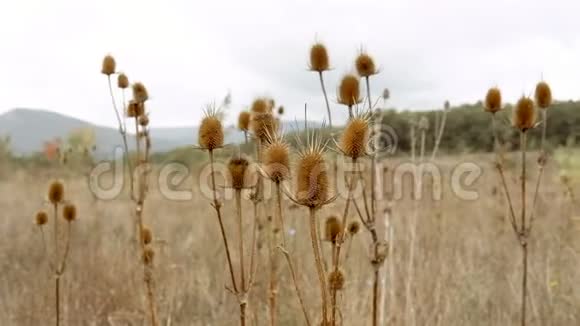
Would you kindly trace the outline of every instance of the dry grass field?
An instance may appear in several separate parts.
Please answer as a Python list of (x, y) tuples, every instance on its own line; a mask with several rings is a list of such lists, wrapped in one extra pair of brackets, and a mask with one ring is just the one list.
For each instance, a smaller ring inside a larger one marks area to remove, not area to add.
[[(412, 201), (408, 186), (402, 199), (381, 202), (392, 228), (391, 251), (381, 272), (387, 282), (384, 308), (387, 325), (513, 325), (519, 321), (520, 284), (520, 248), (509, 225), (506, 202), (500, 187), (498, 176), (491, 164), (493, 157), (464, 155), (439, 158), (437, 164), (443, 172), (443, 200), (435, 201), (425, 196), (419, 201)], [(52, 275), (43, 254), (40, 233), (34, 222), (35, 211), (46, 206), (46, 190), (51, 179), (58, 178), (64, 181), (66, 198), (77, 203), (78, 219), (73, 226), (71, 251), (62, 289), (62, 325), (147, 325), (142, 269), (132, 240), (132, 214), (126, 194), (110, 201), (95, 200), (89, 191), (85, 176), (63, 169), (26, 170), (17, 168), (4, 169), (0, 172), (0, 319), (2, 326), (51, 325), (54, 319)], [(156, 252), (153, 274), (160, 325), (239, 325), (239, 309), (236, 300), (225, 288), (230, 281), (216, 217), (209, 200), (199, 193), (196, 173), (181, 186), (194, 188), (192, 201), (172, 201), (164, 198), (153, 183), (145, 205), (144, 219), (154, 232), (153, 246)], [(529, 325), (578, 325), (580, 321), (580, 221), (573, 220), (580, 212), (559, 178), (559, 167), (551, 160), (547, 170), (537, 206), (537, 219), (530, 242)], [(353, 237), (344, 265), (346, 282), (344, 290), (339, 292), (338, 303), (342, 325), (370, 325), (372, 272), (368, 257), (370, 238), (363, 230)], [(285, 200), (287, 248), (294, 260), (299, 285), (302, 289), (310, 318), (318, 325), (319, 292), (308, 228), (308, 210)], [(264, 221), (258, 243), (258, 264), (256, 282), (249, 296), (248, 325), (268, 325), (268, 222)], [(280, 257), (278, 306), (279, 325), (305, 325), (286, 262)], [(468, 189), (478, 191), (479, 198), (471, 201), (458, 199), (449, 188), (451, 169), (459, 162), (477, 162), (483, 169), (483, 173)], [(233, 200), (224, 200), (224, 220), (234, 244), (236, 240)], [(341, 198), (319, 211), (320, 224), (331, 214), (341, 215), (345, 201)], [(252, 224), (251, 201), (243, 201), (244, 218), (248, 239)], [(508, 169), (509, 187), (517, 187), (517, 173)], [(387, 173), (384, 192), (390, 193), (393, 188)], [(384, 163), (393, 168), (398, 163), (395, 159)], [(329, 257), (329, 244), (325, 243), (325, 256)], [(266, 214), (273, 211), (268, 201)], [(536, 174), (533, 168), (530, 180), (534, 180)], [(431, 183), (426, 181), (425, 188), (429, 191)]]

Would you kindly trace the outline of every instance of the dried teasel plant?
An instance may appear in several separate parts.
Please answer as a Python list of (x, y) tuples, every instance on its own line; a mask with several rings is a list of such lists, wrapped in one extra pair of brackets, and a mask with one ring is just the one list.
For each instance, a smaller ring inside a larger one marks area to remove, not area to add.
[(238, 129), (244, 133), (245, 142), (247, 145), (248, 141), (248, 135), (250, 124), (251, 116), (250, 112), (246, 111), (241, 111), (238, 117)]
[[(154, 272), (152, 233), (150, 229), (145, 226), (144, 220), (145, 204), (149, 187), (151, 140), (149, 130), (149, 115), (146, 108), (146, 103), (149, 98), (148, 90), (142, 82), (136, 82), (131, 85), (133, 99), (126, 103), (125, 90), (130, 87), (126, 74), (118, 74), (117, 85), (122, 92), (122, 104), (124, 115), (120, 114), (112, 87), (111, 75), (115, 74), (115, 70), (110, 68), (110, 55), (103, 59), (102, 73), (107, 75), (110, 95), (114, 111), (118, 122), (119, 130), (124, 146), (124, 152), (129, 175), (130, 189), (130, 196), (132, 204), (135, 227), (134, 239), (136, 240), (139, 260), (143, 267), (143, 276), (147, 307), (151, 326), (159, 325), (156, 301), (155, 297)], [(132, 121), (134, 125), (135, 149), (135, 159), (132, 163), (128, 145), (127, 120)]]
[[(39, 228), (42, 240), (43, 251), (51, 272), (53, 274), (55, 281), (54, 295), (55, 299), (55, 325), (60, 325), (61, 319), (61, 280), (65, 272), (71, 246), (72, 230), (72, 224), (77, 218), (77, 209), (75, 205), (70, 202), (65, 200), (65, 191), (63, 182), (56, 180), (51, 182), (47, 193), (48, 203), (52, 212), (52, 218), (50, 218), (48, 213), (42, 210), (37, 212), (35, 216), (35, 223)], [(50, 244), (46, 233), (51, 232), (47, 229), (49, 223), (53, 223), (52, 236), (52, 250), (49, 250)], [(65, 231), (62, 230), (62, 223), (66, 223)]]
[(353, 106), (361, 102), (360, 93), (359, 79), (355, 75), (351, 74), (347, 74), (342, 77), (338, 90), (338, 102), (348, 107), (349, 118), (353, 118)]
[[(513, 111), (512, 126), (517, 129), (520, 135), (520, 145), (521, 165), (520, 186), (521, 210), (518, 215), (514, 208), (512, 193), (509, 188), (505, 176), (503, 164), (499, 157), (499, 153), (497, 153), (498, 159), (495, 165), (501, 179), (503, 188), (509, 207), (509, 220), (515, 236), (519, 243), (522, 253), (522, 262), (521, 273), (522, 277), (521, 298), (521, 325), (525, 326), (527, 322), (527, 300), (528, 296), (527, 289), (528, 267), (528, 246), (535, 217), (535, 211), (536, 203), (540, 189), (540, 183), (546, 162), (546, 155), (544, 149), (544, 143), (545, 133), (542, 133), (541, 152), (538, 161), (539, 164), (538, 175), (531, 205), (527, 201), (527, 161), (526, 157), (527, 151), (527, 138), (529, 131), (537, 126), (536, 117), (536, 105), (545, 111), (551, 103), (551, 91), (546, 82), (540, 82), (536, 89), (536, 103), (530, 98), (523, 96), (519, 99)], [(494, 130), (494, 143), (498, 144), (497, 134), (494, 111), (488, 109), (492, 114), (492, 127)], [(546, 120), (546, 116), (544, 115), (543, 123), (545, 128)]]
[(322, 91), (324, 96), (327, 112), (329, 124), (329, 128), (332, 129), (332, 116), (331, 112), (328, 98), (326, 90), (324, 83), (323, 73), (330, 69), (329, 57), (328, 52), (324, 44), (317, 42), (311, 46), (310, 51), (310, 56), (309, 69), (314, 72), (318, 73), (319, 78)]

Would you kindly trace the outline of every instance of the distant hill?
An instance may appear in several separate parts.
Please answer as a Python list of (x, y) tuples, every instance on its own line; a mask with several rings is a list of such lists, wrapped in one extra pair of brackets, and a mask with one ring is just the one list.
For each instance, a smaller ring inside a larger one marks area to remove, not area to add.
[[(108, 127), (100, 126), (75, 118), (51, 111), (17, 108), (0, 115), (0, 136), (7, 135), (11, 136), (11, 150), (18, 155), (24, 155), (42, 151), (45, 142), (59, 138), (65, 140), (71, 131), (83, 128), (90, 128), (94, 130), (96, 138), (97, 156), (110, 156), (115, 147), (123, 145), (117, 129)], [(167, 152), (179, 147), (189, 146), (197, 143), (198, 127), (193, 126), (152, 128), (151, 133), (154, 152)], [(244, 135), (231, 125), (225, 129), (226, 143), (239, 143), (244, 141)], [(296, 122), (283, 122), (283, 130), (290, 131), (295, 129)], [(303, 124), (298, 121), (299, 126)], [(132, 141), (130, 145), (132, 149)]]

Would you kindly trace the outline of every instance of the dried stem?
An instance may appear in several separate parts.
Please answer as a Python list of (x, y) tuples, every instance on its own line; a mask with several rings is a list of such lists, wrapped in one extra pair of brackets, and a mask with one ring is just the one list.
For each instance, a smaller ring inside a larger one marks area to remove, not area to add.
[(330, 107), (329, 102), (325, 88), (323, 79), (323, 75), (322, 71), (319, 71), (319, 77), (322, 90), (325, 100), (327, 111), (329, 122), (329, 128), (332, 129), (332, 120)]
[(435, 158), (438, 151), (443, 134), (445, 128), (447, 113), (448, 109), (444, 109), (442, 116), (440, 125), (438, 131), (436, 128), (436, 132), (438, 133), (430, 160), (433, 161)]
[(316, 212), (316, 208), (309, 207), (310, 219), (310, 229), (312, 246), (314, 254), (316, 267), (320, 283), (321, 296), (322, 304), (322, 319), (323, 325), (327, 325), (327, 300), (328, 302), (327, 294), (325, 274), (323, 268), (321, 255), (318, 236), (316, 229), (317, 229)]
[(240, 286), (242, 291), (246, 291), (247, 285), (245, 279), (245, 274), (244, 251), (244, 240), (242, 212), (242, 202), (241, 200), (242, 194), (240, 189), (236, 189), (235, 192), (236, 211), (238, 220), (239, 247), (240, 264), (241, 284)]
[(311, 326), (311, 324), (301, 291), (298, 282), (295, 269), (292, 262), (290, 255), (286, 249), (279, 246), (278, 245), (278, 249), (282, 252), (285, 257), (290, 270), (294, 285), (296, 293), (300, 303), (302, 310), (307, 326)]

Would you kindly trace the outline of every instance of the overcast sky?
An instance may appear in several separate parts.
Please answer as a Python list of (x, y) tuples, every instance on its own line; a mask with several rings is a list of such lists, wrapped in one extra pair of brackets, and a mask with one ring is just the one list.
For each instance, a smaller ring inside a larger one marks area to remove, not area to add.
[(150, 105), (153, 126), (198, 125), (204, 104), (222, 98), (231, 89), (233, 101), (229, 117), (230, 123), (255, 96), (269, 95), (287, 108), (289, 119), (301, 115), (304, 103), (308, 103), (312, 118), (323, 118), (325, 111), (317, 76), (307, 70), (309, 46), (318, 39), (327, 45), (333, 70), (327, 73), (327, 86), (337, 121), (339, 115), (346, 116), (345, 109), (335, 103), (337, 79), (353, 69), (353, 60), (362, 45), (374, 58), (383, 72), (371, 80), (373, 92), (377, 97), (386, 86), (391, 90), (390, 105), (405, 109), (430, 109), (439, 107), (447, 98), (454, 104), (480, 100), (490, 86), (499, 85), (507, 101), (513, 101), (524, 92), (530, 94), (542, 75), (551, 84), (556, 98), (565, 100), (580, 98), (580, 2), (559, 0), (468, 0), (441, 1), (423, 0), (339, 1), (209, 1), (36, 0), (6, 1), (0, 3), (0, 113), (19, 107), (49, 109), (104, 125), (115, 125), (104, 75), (100, 74), (101, 58), (109, 52), (116, 57), (119, 69), (127, 73), (130, 79), (144, 81), (152, 97)]

